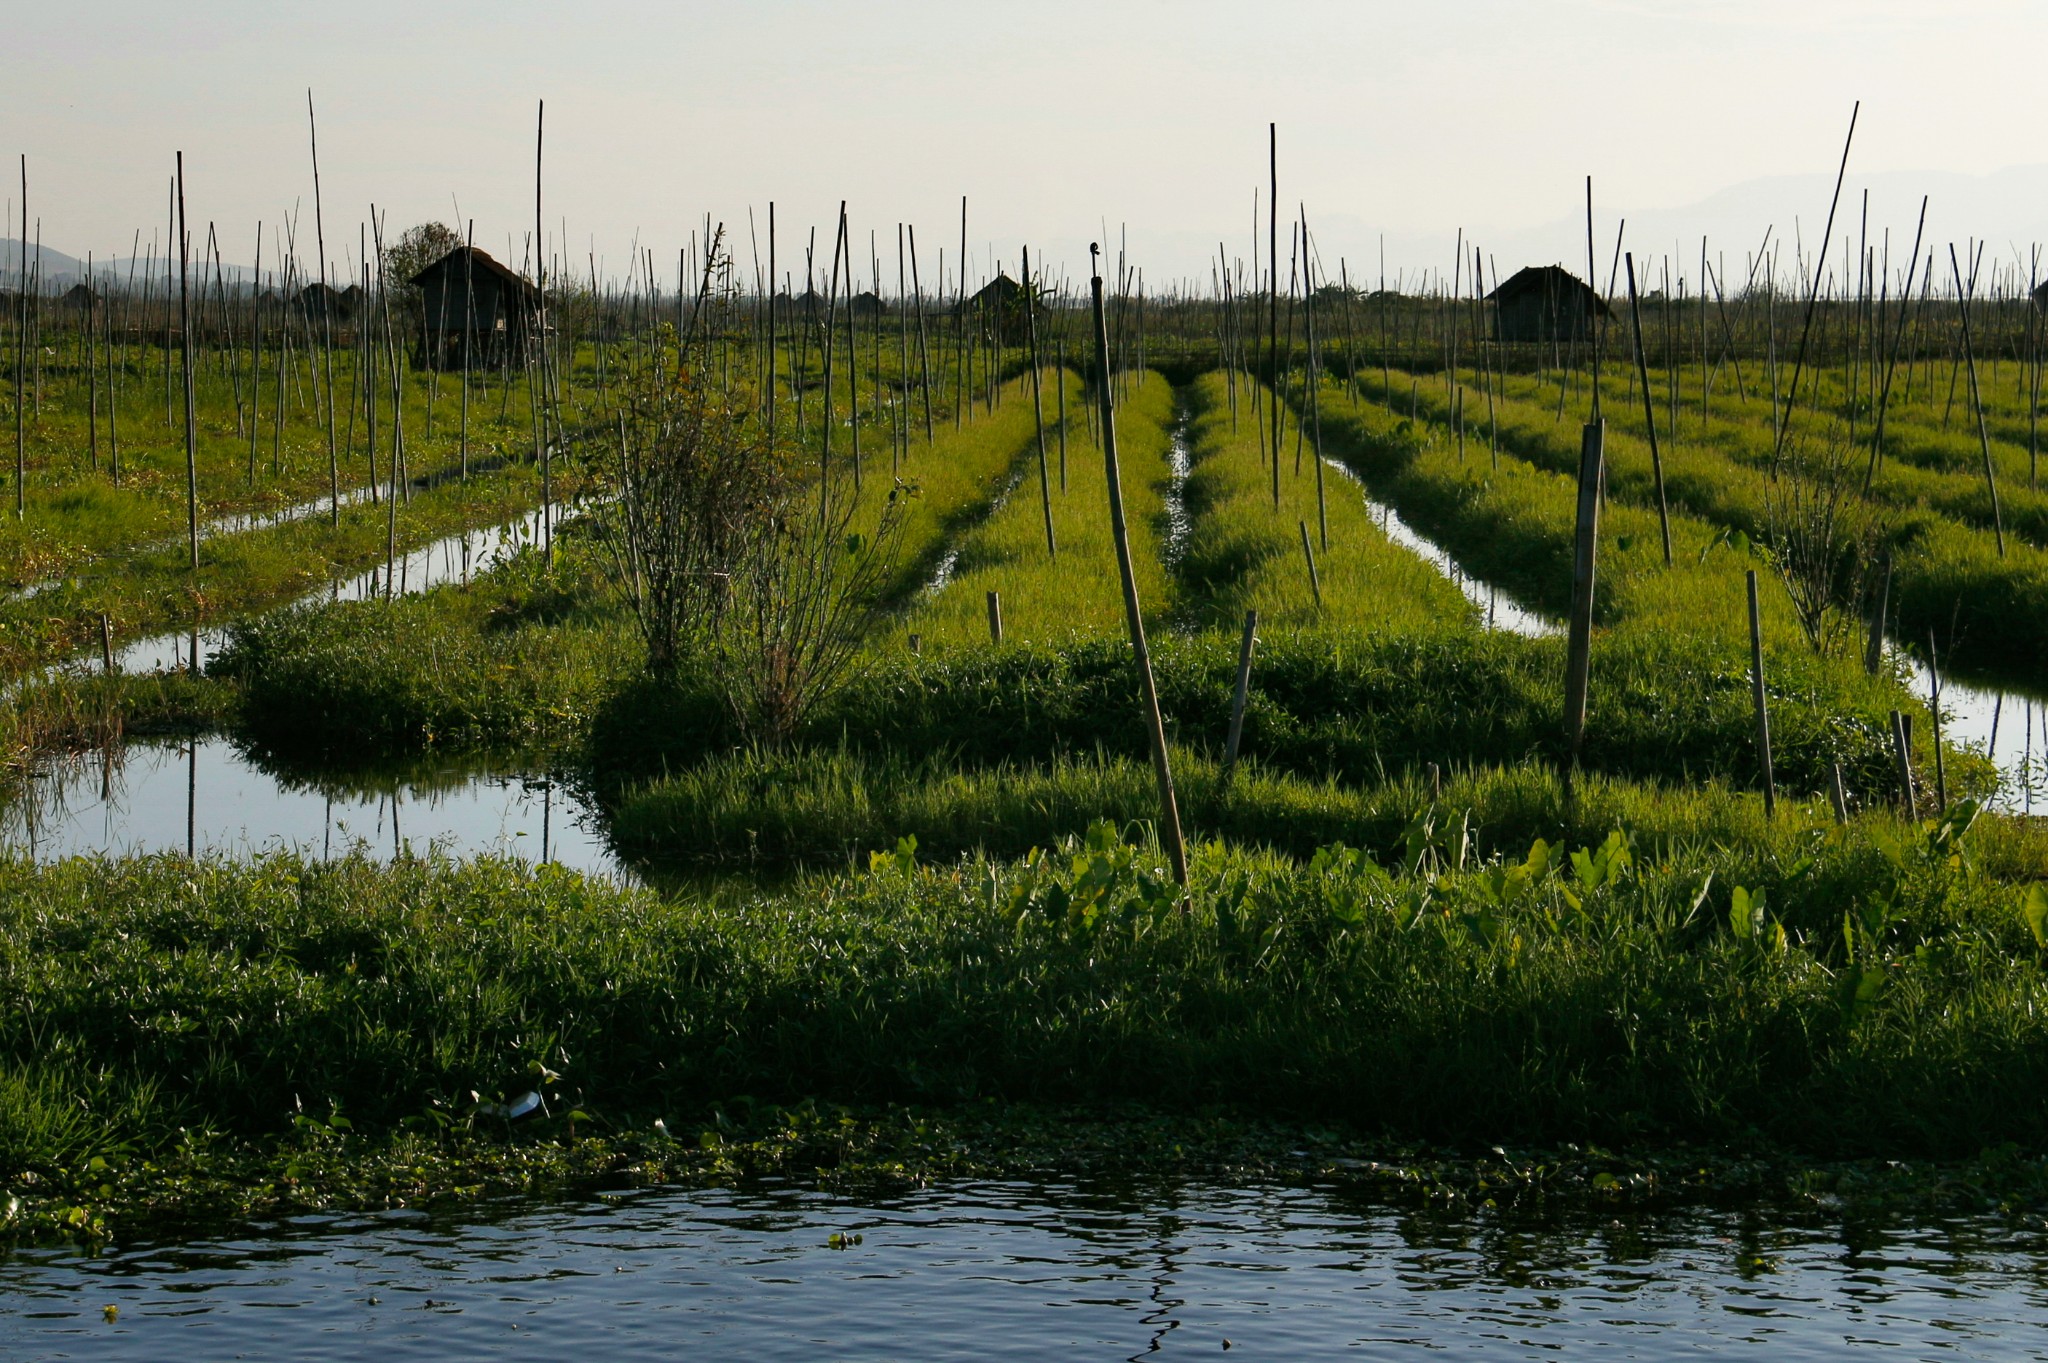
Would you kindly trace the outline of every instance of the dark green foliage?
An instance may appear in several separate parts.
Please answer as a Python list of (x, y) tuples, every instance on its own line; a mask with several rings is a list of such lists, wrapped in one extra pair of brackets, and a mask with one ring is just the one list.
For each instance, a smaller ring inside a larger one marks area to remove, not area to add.
[(589, 587), (587, 557), (563, 552), (552, 574), (537, 551), (528, 551), (467, 587), (446, 588), (417, 597), (322, 606), (272, 613), (239, 627), (213, 669), (241, 684), (244, 719), (255, 736), (274, 749), (361, 754), (365, 746), (398, 749), (518, 744), (563, 738), (578, 731), (593, 706), (639, 663), (635, 641)]
[[(1561, 642), (1451, 628), (1418, 634), (1318, 631), (1269, 635), (1257, 655), (1243, 749), (1273, 769), (1356, 782), (1407, 769), (1554, 760), (1560, 749), (1557, 693), (1564, 668)], [(1105, 640), (1059, 648), (952, 649), (885, 659), (849, 686), (815, 721), (804, 740), (869, 753), (943, 754), (966, 765), (1045, 760), (1066, 752), (1143, 756), (1145, 745), (1128, 645)], [(1585, 760), (1594, 769), (1641, 779), (1754, 781), (1754, 730), (1747, 667), (1700, 639), (1631, 634), (1610, 636), (1595, 654), (1595, 710)], [(1772, 654), (1770, 671), (1778, 780), (1788, 790), (1823, 790), (1830, 761), (1842, 761), (1851, 789), (1876, 795), (1892, 788), (1885, 719), (1898, 694), (1794, 648)], [(684, 693), (637, 689), (617, 696), (598, 719), (594, 747), (600, 770), (613, 782), (657, 776), (736, 745), (707, 700)], [(1174, 742), (1219, 753), (1226, 739), (1236, 664), (1236, 640), (1211, 634), (1160, 637), (1154, 649), (1161, 698)]]
[[(683, 1117), (742, 1094), (761, 1101), (1127, 1100), (1343, 1119), (1404, 1137), (1483, 1141), (1767, 1137), (1813, 1153), (1951, 1154), (2048, 1140), (2048, 985), (2013, 889), (1971, 864), (1970, 844), (1879, 826), (1844, 837), (1768, 837), (1734, 852), (1604, 836), (1480, 863), (1444, 821), (1408, 840), (1410, 872), (1332, 846), (1305, 865), (1204, 847), (1189, 908), (1176, 906), (1156, 850), (1100, 834), (1024, 863), (919, 864), (907, 844), (865, 872), (769, 892), (664, 898), (499, 862), (311, 863), (280, 855), (238, 865), (173, 859), (0, 866), (0, 984), (19, 1005), (0, 1018), (0, 1127), (8, 1173), (125, 1140), (144, 1150), (176, 1141), (179, 1125), (262, 1137), (339, 1113), (368, 1135), (411, 1121), (429, 1131), (531, 1088), (603, 1125)], [(95, 1130), (81, 1133), (50, 1095), (91, 1090)]]

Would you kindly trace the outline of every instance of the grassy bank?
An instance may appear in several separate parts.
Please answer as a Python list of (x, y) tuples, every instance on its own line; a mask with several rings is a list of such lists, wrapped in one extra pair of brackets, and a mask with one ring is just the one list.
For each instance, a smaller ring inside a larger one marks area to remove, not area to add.
[(72, 1167), (99, 1154), (154, 1157), (200, 1139), (275, 1140), (317, 1125), (366, 1137), (503, 1129), (491, 1106), (537, 1090), (556, 1133), (694, 1125), (719, 1103), (1123, 1102), (1343, 1121), (1388, 1139), (1506, 1142), (1765, 1140), (1812, 1155), (1966, 1155), (2007, 1140), (2039, 1149), (2048, 1134), (2048, 1003), (2035, 908), (2013, 872), (2039, 873), (2039, 837), (2007, 825), (1911, 827), (1874, 821), (1837, 835), (1797, 827), (1735, 845), (1622, 831), (1482, 859), (1442, 839), (1393, 872), (1335, 844), (1305, 864), (1209, 843), (1199, 850), (1190, 906), (1176, 907), (1156, 850), (1101, 833), (1028, 860), (920, 863), (907, 852), (876, 857), (874, 868), (768, 890), (736, 886), (667, 897), (493, 861), (191, 863), (179, 857), (1, 866), (0, 1168), (21, 1174)]

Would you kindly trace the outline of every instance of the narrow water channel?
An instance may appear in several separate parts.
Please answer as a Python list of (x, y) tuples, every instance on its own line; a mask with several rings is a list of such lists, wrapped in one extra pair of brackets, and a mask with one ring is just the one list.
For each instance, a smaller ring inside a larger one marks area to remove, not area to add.
[(1643, 1213), (1622, 1209), (1573, 1217), (1380, 1209), (1329, 1188), (1153, 1182), (1141, 1187), (1095, 1183), (957, 1183), (883, 1196), (843, 1197), (785, 1184), (734, 1191), (625, 1191), (552, 1205), (509, 1203), (479, 1212), (309, 1216), (221, 1239), (14, 1252), (0, 1260), (0, 1353), (11, 1360), (221, 1358), (434, 1360), (595, 1358), (888, 1359), (1408, 1358), (1436, 1350), (1461, 1359), (1667, 1359), (1692, 1354), (1768, 1359), (1936, 1358), (2039, 1359), (2048, 1349), (2048, 1242), (2037, 1218), (1843, 1218), (1822, 1208)]
[[(539, 512), (498, 526), (460, 532), (415, 549), (387, 566), (381, 564), (348, 577), (342, 577), (300, 599), (299, 604), (387, 599), (421, 592), (450, 583), (465, 583), (525, 546), (537, 541)], [(139, 637), (114, 651), (116, 668), (131, 674), (199, 668), (224, 645), (230, 625), (171, 632)], [(558, 513), (557, 530), (567, 517)]]

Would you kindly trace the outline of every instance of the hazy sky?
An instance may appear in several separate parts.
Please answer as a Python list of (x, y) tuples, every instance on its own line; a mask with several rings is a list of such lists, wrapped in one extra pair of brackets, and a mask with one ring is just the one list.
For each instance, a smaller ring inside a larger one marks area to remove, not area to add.
[[(2048, 231), (2038, 58), (2048, 44), (2048, 6), (2017, 0), (1695, 0), (1210, 3), (759, 0), (755, 3), (407, 4), (100, 3), (77, 8), (10, 0), (0, 63), (0, 152), (28, 154), (30, 211), (53, 249), (125, 254), (135, 227), (160, 230), (174, 151), (185, 152), (190, 215), (219, 223), (230, 256), (247, 260), (258, 219), (274, 225), (299, 204), (302, 255), (313, 254), (305, 98), (310, 86), (318, 107), (329, 256), (341, 260), (374, 200), (395, 225), (474, 217), (479, 243), (497, 252), (532, 228), (534, 102), (547, 100), (546, 222), (580, 266), (591, 250), (616, 274), (637, 238), (667, 262), (707, 211), (738, 232), (744, 266), (748, 209), (777, 200), (784, 264), (801, 258), (801, 233), (848, 199), (865, 277), (867, 232), (878, 229), (892, 282), (896, 222), (916, 222), (927, 271), (939, 245), (956, 258), (962, 193), (977, 272), (1026, 241), (1082, 276), (1088, 239), (1127, 223), (1132, 256), (1154, 281), (1206, 272), (1218, 235), (1234, 255), (1248, 255), (1253, 192), (1264, 183), (1266, 122), (1279, 122), (1282, 203), (1305, 202), (1326, 266), (1373, 274), (1384, 232), (1393, 267), (1447, 266), (1458, 228), (1496, 252), (1583, 263), (1583, 176), (1593, 175), (1603, 264), (1622, 214), (1642, 255), (1707, 231), (1738, 262), (1767, 224), (1817, 235), (1852, 101), (1863, 99), (1851, 180), (1874, 176), (1872, 215), (1909, 238), (1921, 188), (1936, 194), (1929, 241), (1981, 233), (2006, 257)], [(1717, 213), (1683, 211), (1732, 186), (1747, 186)]]

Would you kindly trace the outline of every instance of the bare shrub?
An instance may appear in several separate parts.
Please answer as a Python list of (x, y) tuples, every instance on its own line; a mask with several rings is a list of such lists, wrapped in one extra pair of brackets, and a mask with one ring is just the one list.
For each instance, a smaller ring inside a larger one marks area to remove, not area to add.
[(1856, 632), (1858, 608), (1878, 567), (1888, 527), (1856, 493), (1847, 442), (1836, 431), (1821, 439), (1795, 442), (1788, 450), (1778, 478), (1766, 486), (1764, 506), (1769, 557), (1784, 584), (1805, 638), (1816, 652), (1825, 655)]
[(587, 437), (611, 494), (594, 519), (611, 557), (613, 585), (637, 621), (652, 674), (672, 681), (691, 668), (723, 695), (742, 731), (755, 741), (779, 745), (791, 737), (819, 702), (848, 677), (895, 581), (908, 500), (917, 489), (899, 482), (879, 496), (862, 496), (849, 477), (814, 465), (764, 427), (757, 392), (714, 360), (722, 304), (709, 302), (709, 326), (679, 338), (675, 370), (658, 365), (637, 378), (609, 430)]

